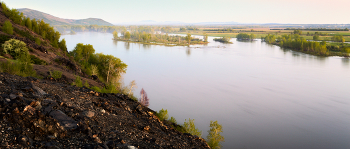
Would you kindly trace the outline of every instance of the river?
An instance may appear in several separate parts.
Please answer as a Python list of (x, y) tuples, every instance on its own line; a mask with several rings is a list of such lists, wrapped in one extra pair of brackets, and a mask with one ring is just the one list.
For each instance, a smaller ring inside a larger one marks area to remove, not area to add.
[(233, 44), (224, 44), (212, 41), (214, 37), (209, 37), (210, 44), (204, 45), (193, 45), (189, 47), (169, 47), (158, 45), (145, 45), (112, 40), (112, 34), (106, 33), (87, 32), (74, 35), (62, 35), (66, 40), (69, 51), (73, 49), (77, 43), (92, 44), (98, 53), (110, 54), (119, 58), (128, 65), (127, 71), (124, 77), (125, 85), (135, 79), (138, 87), (134, 93), (139, 97), (139, 93), (142, 88), (146, 91), (150, 100), (150, 108), (157, 111), (163, 108), (168, 110), (169, 116), (175, 117), (178, 123), (183, 124), (184, 120), (189, 118), (194, 119), (197, 127), (204, 132), (202, 137), (206, 139), (207, 131), (211, 120), (217, 120), (223, 127), (223, 135), (226, 141), (222, 143), (224, 149), (238, 148), (253, 149), (285, 149), (306, 148), (310, 149), (345, 148), (350, 148), (350, 60), (346, 58), (334, 57), (319, 57), (283, 49), (273, 45), (269, 45), (259, 40), (251, 42), (242, 42), (232, 39)]

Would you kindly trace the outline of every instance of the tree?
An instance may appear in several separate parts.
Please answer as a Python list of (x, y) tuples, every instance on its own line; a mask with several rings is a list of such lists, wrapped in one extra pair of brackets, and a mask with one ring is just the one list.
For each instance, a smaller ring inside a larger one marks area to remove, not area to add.
[(2, 31), (8, 34), (12, 35), (13, 34), (13, 30), (12, 23), (9, 21), (5, 21), (3, 27), (2, 26)]
[(145, 92), (143, 88), (142, 89), (140, 93), (141, 95), (139, 102), (144, 106), (148, 107), (149, 105), (149, 99), (146, 92)]
[(207, 33), (203, 33), (204, 38), (204, 42), (208, 42), (208, 34)]
[(167, 120), (169, 116), (168, 113), (167, 108), (166, 110), (162, 109), (161, 110), (160, 109), (158, 113), (157, 111), (157, 117), (162, 121)]
[(250, 37), (250, 40), (254, 40), (256, 36), (255, 34), (252, 34), (248, 37)]
[(59, 48), (63, 51), (68, 52), (67, 50), (66, 43), (65, 39), (62, 39), (58, 44)]
[(124, 34), (124, 38), (127, 40), (129, 40), (131, 36), (130, 32), (128, 31)]
[(115, 31), (114, 30), (113, 35), (114, 40), (118, 38), (118, 33), (119, 32)]
[(319, 40), (319, 34), (318, 36), (317, 34), (313, 36), (313, 40), (315, 41)]
[(221, 136), (221, 132), (223, 132), (222, 130), (222, 126), (216, 121), (211, 121), (210, 124), (210, 130), (208, 132), (207, 140), (206, 140), (209, 146), (213, 149), (219, 149), (223, 146), (219, 143), (221, 142), (224, 142), (224, 138), (225, 137)]
[(195, 136), (201, 137), (202, 133), (202, 131), (200, 131), (196, 128), (194, 123), (194, 119), (190, 119), (190, 117), (188, 122), (186, 122), (186, 118), (184, 123), (183, 126), (186, 131), (187, 132), (193, 135), (197, 135)]
[(22, 41), (14, 39), (11, 39), (7, 41), (2, 45), (2, 47), (5, 53), (10, 55), (15, 59), (21, 58), (19, 57), (22, 55), (28, 55), (28, 50), (25, 43)]
[(26, 18), (25, 25), (25, 26), (31, 30), (32, 30), (32, 20), (31, 22), (30, 18)]
[(189, 32), (185, 38), (188, 44), (190, 44), (190, 43), (192, 39), (191, 34)]

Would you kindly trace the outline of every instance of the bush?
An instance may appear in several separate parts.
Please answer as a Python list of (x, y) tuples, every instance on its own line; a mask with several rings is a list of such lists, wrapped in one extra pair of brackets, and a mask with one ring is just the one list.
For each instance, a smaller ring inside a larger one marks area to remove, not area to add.
[(76, 85), (78, 87), (83, 87), (82, 81), (80, 77), (78, 76), (76, 76), (76, 78), (72, 85)]
[(0, 35), (0, 43), (1, 45), (5, 43), (7, 41), (11, 39), (10, 36), (4, 35)]
[(4, 51), (6, 54), (10, 54), (15, 59), (19, 58), (19, 56), (24, 55), (28, 55), (28, 48), (27, 48), (25, 43), (22, 41), (21, 41), (14, 39), (10, 39), (10, 40), (5, 42), (2, 46)]
[(168, 113), (168, 111), (163, 109), (162, 109), (160, 111), (159, 109), (159, 113), (158, 111), (156, 115), (161, 121), (167, 120), (169, 116)]
[(177, 123), (177, 122), (175, 118), (173, 117), (171, 117), (169, 121), (172, 123), (178, 124)]
[(35, 38), (35, 43), (40, 46), (41, 44), (41, 40), (39, 38)]
[(19, 61), (13, 63), (9, 61), (5, 61), (7, 62), (1, 62), (0, 66), (2, 71), (13, 75), (17, 75), (25, 77), (30, 76), (36, 77), (36, 72), (33, 68), (31, 64), (27, 62)]
[(35, 41), (35, 38), (27, 31), (23, 31), (16, 28), (14, 28), (14, 31), (18, 34), (31, 40), (31, 41)]
[(197, 127), (196, 129), (194, 122), (194, 119), (189, 119), (188, 123), (187, 121), (186, 123), (186, 119), (183, 125), (184, 129), (185, 127), (186, 132), (191, 133), (189, 134), (195, 135), (199, 137), (201, 137), (202, 133), (202, 131), (199, 131)]
[(13, 63), (8, 60), (5, 62), (1, 62), (0, 67), (1, 65), (1, 69), (2, 71), (13, 75), (20, 74), (20, 65), (17, 63)]
[(37, 57), (33, 55), (30, 55), (31, 63), (39, 65), (47, 65), (47, 62), (43, 60), (42, 60)]
[(94, 86), (89, 89), (91, 89), (97, 92), (101, 92), (101, 89), (99, 87), (95, 86)]
[(84, 85), (82, 85), (86, 87), (89, 88), (89, 84), (88, 81), (85, 81)]
[(12, 35), (13, 34), (13, 30), (12, 23), (9, 21), (5, 21), (2, 28), (2, 31), (8, 34)]
[(50, 71), (51, 78), (52, 77), (56, 80), (61, 78), (62, 76), (62, 72), (57, 70), (56, 72), (56, 70), (52, 71), (54, 72)]

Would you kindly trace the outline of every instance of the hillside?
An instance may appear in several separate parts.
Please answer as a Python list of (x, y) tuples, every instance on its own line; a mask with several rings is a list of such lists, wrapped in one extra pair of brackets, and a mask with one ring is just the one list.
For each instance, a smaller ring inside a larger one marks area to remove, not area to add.
[[(202, 139), (197, 136), (175, 130), (182, 126), (166, 121), (162, 121), (156, 116), (156, 112), (141, 104), (123, 93), (103, 93), (93, 90), (91, 86), (96, 87), (109, 88), (102, 81), (84, 72), (85, 68), (71, 56), (67, 51), (64, 40), (59, 41), (59, 33), (43, 22), (35, 22), (31, 29), (20, 23), (24, 20), (18, 20), (18, 15), (11, 12), (5, 7), (0, 7), (0, 25), (2, 29), (6, 28), (8, 23), (12, 24), (13, 32), (9, 33), (7, 30), (0, 30), (0, 43), (5, 45), (11, 40), (25, 43), (25, 47), (21, 47), (21, 50), (28, 49), (27, 53), (22, 53), (20, 58), (5, 52), (6, 47), (0, 47), (0, 148), (103, 148), (107, 149), (130, 148), (142, 148), (148, 149), (159, 148), (205, 148), (209, 148), (208, 144)], [(88, 85), (83, 87), (78, 87), (77, 76)], [(62, 76), (56, 79), (53, 74), (56, 71), (61, 72)], [(99, 53), (100, 58), (106, 56)], [(77, 85), (71, 85), (74, 81)], [(28, 70), (32, 68), (35, 72)]]
[(108, 26), (112, 26), (114, 25), (110, 23), (98, 18), (78, 19), (80, 20), (69, 19), (65, 19), (53, 16), (49, 14), (35, 10), (30, 9), (26, 8), (22, 8), (24, 9), (16, 9), (20, 12), (23, 12), (24, 16), (28, 17), (32, 19), (35, 18), (36, 20), (40, 20), (43, 19), (44, 21), (45, 22), (51, 25), (95, 25)]

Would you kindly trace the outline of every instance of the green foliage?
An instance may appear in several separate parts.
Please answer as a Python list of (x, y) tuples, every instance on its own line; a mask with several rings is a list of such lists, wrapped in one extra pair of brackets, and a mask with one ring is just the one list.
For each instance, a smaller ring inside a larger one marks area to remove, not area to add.
[(36, 77), (36, 72), (33, 68), (31, 64), (28, 62), (28, 58), (27, 58), (24, 56), (23, 55), (20, 61), (16, 61), (13, 63), (8, 60), (5, 62), (0, 62), (0, 66), (2, 71), (13, 75), (17, 75), (25, 77), (30, 76)]
[(39, 38), (35, 38), (35, 42), (37, 45), (41, 45), (41, 40)]
[(118, 39), (118, 32), (116, 31), (113, 32), (113, 37), (114, 39)]
[(62, 76), (62, 72), (57, 70), (52, 71), (54, 72), (50, 71), (51, 78), (52, 77), (56, 80), (61, 78)]
[(182, 27), (178, 30), (181, 32), (186, 32), (186, 28)]
[(173, 117), (172, 117), (168, 120), (172, 123), (178, 124), (177, 123), (177, 122), (175, 118)]
[(2, 46), (3, 49), (6, 54), (9, 54), (15, 59), (19, 58), (20, 55), (28, 55), (28, 50), (25, 43), (22, 41), (14, 39), (10, 39), (10, 40), (5, 42)]
[(18, 34), (31, 40), (31, 41), (35, 41), (35, 38), (27, 31), (23, 31), (19, 29), (15, 28), (14, 27), (14, 31)]
[(10, 36), (5, 35), (1, 34), (0, 35), (0, 45), (4, 44), (5, 42), (11, 39)]
[(185, 38), (188, 44), (190, 44), (190, 43), (192, 39), (191, 34), (189, 32)]
[(8, 60), (5, 62), (0, 62), (0, 66), (2, 71), (13, 75), (20, 74), (21, 70), (20, 65), (17, 63), (12, 63), (12, 62)]
[(28, 29), (33, 30), (32, 25), (32, 20), (31, 22), (30, 18), (26, 18), (25, 23), (25, 25)]
[(102, 91), (99, 87), (95, 86), (94, 86), (89, 89), (91, 89), (97, 92), (101, 92)]
[(156, 113), (157, 117), (162, 121), (167, 120), (169, 117), (167, 109), (166, 110), (162, 109), (160, 110), (158, 110), (160, 111)]
[(300, 30), (294, 30), (293, 33), (295, 34), (302, 35), (302, 31)]
[(313, 39), (314, 41), (318, 41), (319, 39), (319, 35), (315, 34), (313, 37)]
[(332, 41), (336, 42), (340, 42), (344, 43), (345, 41), (344, 37), (341, 35), (336, 35), (332, 37)]
[(210, 130), (208, 132), (207, 140), (206, 140), (211, 149), (218, 149), (222, 148), (221, 142), (224, 142), (224, 137), (220, 135), (222, 134), (220, 133), (224, 132), (222, 130), (222, 125), (218, 124), (218, 122), (216, 121), (211, 121), (210, 124)]
[(13, 21), (14, 23), (19, 24), (22, 22), (22, 21), (23, 16), (24, 18), (23, 13), (19, 13), (17, 9), (9, 9), (4, 2), (1, 2), (1, 6), (3, 10), (3, 13)]
[(67, 52), (66, 42), (65, 39), (63, 39), (58, 43), (58, 47), (63, 51)]
[(277, 38), (277, 41), (275, 36), (270, 34), (263, 39), (268, 43), (273, 44), (277, 44), (282, 47), (304, 52), (322, 56), (327, 56), (329, 55), (329, 51), (325, 42), (321, 42), (308, 41), (305, 39), (299, 36), (299, 34), (289, 35), (282, 35), (282, 36)]
[(80, 77), (81, 76), (76, 76), (76, 78), (73, 83), (72, 85), (76, 85), (78, 87), (83, 87), (82, 81)]
[(216, 41), (224, 43), (233, 43), (229, 41), (232, 39), (229, 37), (225, 37), (227, 36), (220, 38), (214, 38), (214, 41)]
[(197, 127), (196, 129), (194, 122), (196, 120), (192, 119), (190, 119), (190, 117), (188, 122), (186, 122), (186, 119), (183, 125), (184, 129), (185, 127), (186, 132), (191, 133), (189, 134), (195, 135), (199, 137), (203, 136), (202, 135), (202, 131), (199, 131)]
[(87, 82), (86, 80), (83, 86), (84, 86), (88, 88), (89, 88), (90, 84), (89, 86), (88, 80)]
[(31, 63), (39, 65), (47, 65), (47, 62), (43, 60), (42, 60), (37, 57), (33, 55), (30, 55)]
[(131, 36), (130, 32), (128, 31), (124, 34), (124, 38), (127, 40), (129, 40)]
[(249, 40), (250, 38), (250, 36), (248, 34), (244, 33), (240, 33), (235, 37), (239, 40)]
[(12, 35), (13, 34), (13, 30), (12, 23), (9, 21), (5, 21), (2, 28), (2, 31), (8, 34)]

